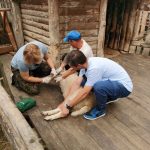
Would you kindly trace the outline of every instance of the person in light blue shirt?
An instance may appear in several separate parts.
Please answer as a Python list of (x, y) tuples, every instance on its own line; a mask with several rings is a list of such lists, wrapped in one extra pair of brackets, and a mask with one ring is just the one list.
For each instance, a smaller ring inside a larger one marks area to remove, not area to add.
[(12, 73), (13, 73), (12, 80), (12, 85), (13, 85), (29, 94), (38, 94), (39, 92), (39, 83), (49, 83), (51, 79), (50, 74), (56, 75), (56, 71), (53, 63), (48, 53), (48, 47), (44, 44), (38, 41), (32, 41), (21, 47), (17, 52), (12, 59), (11, 63)]
[(133, 87), (133, 85), (131, 79), (126, 71), (122, 66), (111, 60), (106, 58), (96, 57), (90, 57), (88, 60), (85, 56), (81, 51), (73, 51), (68, 54), (66, 59), (68, 63), (71, 67), (75, 69), (80, 70), (80, 73), (78, 79), (73, 83), (71, 88), (69, 89), (70, 93), (73, 92), (81, 86), (83, 86), (83, 88), (76, 97), (72, 100), (67, 100), (66, 98), (63, 103), (58, 106), (61, 110), (62, 116), (66, 116), (69, 112), (69, 109), (84, 99), (91, 91), (92, 90), (93, 91), (96, 98), (97, 105), (89, 112), (83, 115), (86, 119), (93, 120), (103, 116), (106, 114), (106, 108), (107, 104), (115, 101), (119, 98), (127, 97), (132, 91)]

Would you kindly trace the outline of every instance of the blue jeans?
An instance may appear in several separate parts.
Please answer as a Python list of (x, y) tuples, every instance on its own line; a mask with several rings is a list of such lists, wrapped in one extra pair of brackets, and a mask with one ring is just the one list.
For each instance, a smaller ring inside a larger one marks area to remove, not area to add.
[(107, 81), (99, 81), (94, 84), (93, 90), (96, 97), (96, 101), (99, 109), (104, 109), (106, 108), (106, 104), (108, 101), (112, 101), (118, 99), (116, 98), (120, 98), (127, 97), (131, 92), (128, 91), (122, 84), (117, 81), (105, 80)]

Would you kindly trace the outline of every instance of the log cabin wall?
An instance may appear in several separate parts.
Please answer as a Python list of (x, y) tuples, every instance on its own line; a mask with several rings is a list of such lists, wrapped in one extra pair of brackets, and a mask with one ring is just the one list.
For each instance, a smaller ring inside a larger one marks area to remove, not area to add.
[[(91, 46), (95, 55), (96, 55), (97, 46), (98, 42), (99, 17), (99, 14), (100, 0), (92, 0), (94, 1), (88, 0), (59, 0), (58, 2), (59, 14), (59, 19), (60, 41), (60, 56), (64, 53), (69, 51), (70, 47), (69, 43), (64, 43), (63, 40), (64, 36), (71, 30), (75, 29), (81, 32), (82, 36)], [(25, 41), (28, 42), (34, 40), (38, 40), (48, 45), (49, 45), (49, 33), (47, 32), (51, 32), (48, 27), (49, 23), (48, 16), (48, 1), (46, 0), (37, 0), (39, 1), (33, 0), (25, 0), (21, 1), (21, 12), (23, 29), (24, 37)]]
[(59, 0), (59, 17), (60, 33), (61, 45), (60, 43), (61, 54), (62, 54), (69, 51), (70, 47), (71, 46), (67, 43), (63, 43), (63, 39), (65, 36), (68, 31), (75, 29), (81, 32), (82, 38), (86, 40), (92, 48), (95, 55), (96, 55), (97, 48), (98, 42), (98, 38), (99, 20), (99, 14), (100, 0)]
[(49, 29), (48, 12), (48, 1), (46, 0), (22, 0), (21, 3), (20, 8), (21, 6), (21, 11), (22, 23), (24, 36), (25, 42), (29, 42), (35, 40), (41, 41), (47, 45), (49, 45)]

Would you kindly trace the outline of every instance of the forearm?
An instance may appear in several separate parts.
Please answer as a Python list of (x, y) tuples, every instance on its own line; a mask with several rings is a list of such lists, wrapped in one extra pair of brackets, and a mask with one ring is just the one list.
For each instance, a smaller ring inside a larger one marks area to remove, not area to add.
[(82, 90), (83, 91), (80, 91), (78, 95), (73, 98), (72, 100), (68, 99), (65, 100), (65, 103), (72, 107), (79, 103), (80, 102), (84, 100), (84, 99), (88, 94), (88, 92), (86, 92)]
[(63, 73), (62, 74), (62, 78), (64, 79), (70, 75), (76, 72), (77, 71), (72, 68), (70, 68), (70, 69), (66, 71)]
[(21, 77), (26, 81), (34, 83), (42, 83), (42, 78), (35, 77), (31, 76), (27, 77)]
[(54, 63), (53, 63), (51, 58), (50, 57), (46, 60), (50, 68), (55, 68), (54, 65)]

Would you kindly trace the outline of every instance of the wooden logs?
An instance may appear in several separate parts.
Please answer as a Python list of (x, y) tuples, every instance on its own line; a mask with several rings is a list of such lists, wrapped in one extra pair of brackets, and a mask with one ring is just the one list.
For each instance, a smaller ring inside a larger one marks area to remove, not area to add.
[(39, 140), (37, 136), (33, 131), (23, 116), (20, 112), (16, 107), (12, 101), (9, 96), (4, 89), (0, 83), (0, 89), (1, 93), (0, 100), (0, 110), (1, 124), (4, 131), (9, 141), (13, 147), (13, 149), (20, 150), (44, 150), (43, 146), (39, 143)]

